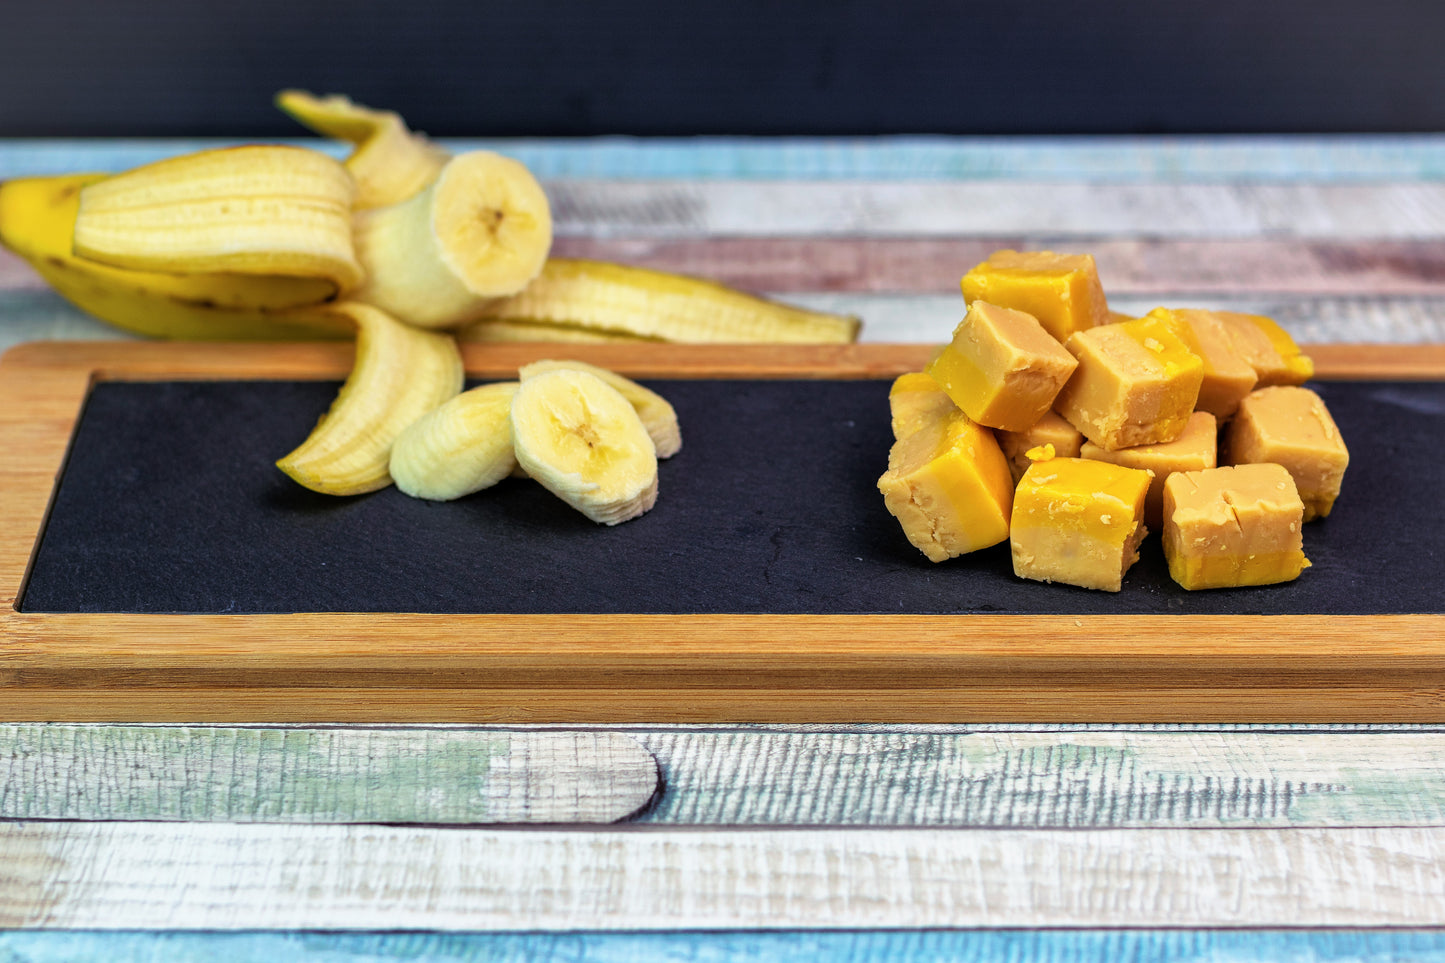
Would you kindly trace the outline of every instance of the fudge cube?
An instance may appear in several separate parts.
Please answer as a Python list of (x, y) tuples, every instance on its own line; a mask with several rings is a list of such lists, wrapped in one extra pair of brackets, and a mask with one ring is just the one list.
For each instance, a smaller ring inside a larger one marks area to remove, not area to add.
[(1022, 311), (1034, 316), (1055, 339), (1063, 343), (1072, 333), (1108, 322), (1109, 310), (1093, 256), (1060, 254), (1049, 251), (1026, 252), (999, 250), (990, 255), (987, 260), (971, 269), (962, 279), (961, 285), (966, 304), (978, 300)]
[(976, 299), (954, 332), (952, 339), (927, 366), (927, 372), (969, 417), (980, 424), (1001, 430), (1022, 431), (1033, 425), (1051, 407), (1056, 396), (1079, 363), (1059, 342), (1049, 335), (1032, 315)]
[(1146, 532), (1143, 513), (1150, 480), (1149, 472), (1096, 461), (1073, 458), (1054, 458), (1035, 461), (1023, 475), (1014, 497), (1010, 535), (1014, 572), (1019, 577), (1107, 591), (1120, 591), (1125, 571), (1138, 559), (1138, 547)]
[(1007, 463), (992, 433), (955, 409), (896, 441), (889, 454), (889, 468), (877, 482), (888, 510), (898, 520), (907, 539), (935, 563), (1007, 540), (1014, 488)]
[(1008, 461), (1015, 486), (1032, 462), (1026, 455), (1029, 450), (1052, 444), (1055, 455), (1062, 457), (1076, 457), (1080, 455), (1083, 438), (1081, 433), (1055, 412), (1049, 410), (1034, 424), (1022, 432), (996, 431), (995, 435)]
[(1086, 441), (1081, 447), (1081, 457), (1149, 471), (1153, 474), (1145, 509), (1145, 522), (1153, 532), (1161, 530), (1164, 483), (1171, 474), (1181, 471), (1197, 471), (1217, 467), (1217, 422), (1213, 415), (1204, 411), (1195, 411), (1188, 420), (1184, 432), (1172, 442), (1126, 448), (1110, 451)]
[(1245, 398), (1225, 434), (1224, 447), (1230, 464), (1276, 463), (1288, 470), (1304, 503), (1304, 521), (1328, 515), (1341, 489), (1342, 479), (1349, 462), (1348, 450), (1323, 400), (1307, 387), (1281, 385), (1258, 389)]
[(1203, 377), (1195, 408), (1212, 414), (1222, 422), (1233, 415), (1240, 402), (1256, 385), (1258, 374), (1226, 326), (1209, 311), (1190, 309), (1171, 310), (1160, 308), (1149, 313), (1171, 322), (1190, 350), (1200, 357), (1203, 364)]
[(1313, 360), (1305, 355), (1290, 335), (1277, 322), (1265, 316), (1234, 312), (1216, 311), (1207, 313), (1226, 328), (1235, 344), (1236, 349), (1256, 371), (1258, 387), (1301, 384), (1314, 375)]
[(1203, 378), (1203, 364), (1174, 331), (1172, 325), (1159, 318), (1149, 316), (1131, 321), (1103, 325), (1074, 334), (1065, 344), (1080, 364), (1055, 401), (1055, 409), (1097, 446), (1108, 450), (1173, 441), (1181, 434), (1193, 410)]
[(956, 409), (954, 402), (932, 377), (924, 372), (909, 372), (898, 377), (891, 386), (889, 396), (892, 429), (895, 440), (903, 438), (929, 423), (939, 420)]
[(1303, 552), (1301, 531), (1304, 507), (1289, 472), (1278, 464), (1254, 464), (1175, 473), (1165, 482), (1163, 544), (1171, 577), (1187, 590), (1274, 584), (1294, 580), (1309, 563)]

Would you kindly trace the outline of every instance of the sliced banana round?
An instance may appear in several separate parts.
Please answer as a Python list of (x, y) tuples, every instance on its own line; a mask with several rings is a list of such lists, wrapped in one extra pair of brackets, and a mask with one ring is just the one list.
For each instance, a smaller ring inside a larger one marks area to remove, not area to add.
[(354, 296), (414, 325), (432, 328), (450, 327), (477, 319), (493, 301), (519, 292), (540, 273), (551, 247), (552, 225), (548, 200), (539, 183), (522, 163), (492, 152), (474, 151), (451, 158), (433, 183), (405, 202), (356, 213), (354, 220), (355, 251), (366, 273), (366, 282)]
[(678, 420), (673, 406), (659, 394), (627, 378), (609, 370), (580, 361), (547, 359), (527, 364), (519, 369), (519, 376), (523, 381), (545, 372), (559, 370), (575, 370), (591, 373), (616, 389), (635, 409), (653, 442), (658, 459), (669, 458), (680, 450), (682, 442)]
[(391, 450), (390, 473), (398, 488), (409, 496), (438, 501), (452, 500), (486, 488), (509, 476), (516, 467), (510, 420), (510, 404), (519, 386), (518, 382), (501, 382), (483, 385), (464, 392), (414, 422), (399, 435)]
[(511, 404), (511, 419), (515, 452), (520, 466), (547, 489), (596, 522), (613, 525), (640, 515), (653, 507), (659, 486), (655, 447), (635, 409), (619, 391), (592, 373), (576, 370), (554, 370), (523, 380)]

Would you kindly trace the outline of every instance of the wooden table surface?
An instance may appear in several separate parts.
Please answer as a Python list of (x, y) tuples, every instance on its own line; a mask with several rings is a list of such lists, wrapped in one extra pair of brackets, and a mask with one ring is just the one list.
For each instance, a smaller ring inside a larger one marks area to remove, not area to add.
[[(1445, 960), (1445, 727), (1426, 725), (1017, 725), (249, 726), (0, 724), (0, 960), (776, 960)], [(1351, 138), (727, 140), (451, 143), (499, 148), (524, 160), (544, 180), (555, 209), (558, 253), (618, 260), (703, 275), (805, 304), (861, 314), (867, 342), (941, 342), (962, 314), (958, 276), (998, 246), (1092, 251), (1116, 310), (1192, 305), (1268, 312), (1304, 342), (1445, 343), (1445, 136)], [(0, 251), (0, 348), (29, 340), (124, 338), (65, 304), (21, 263)], [(125, 167), (197, 146), (195, 142), (0, 142), (0, 176)]]

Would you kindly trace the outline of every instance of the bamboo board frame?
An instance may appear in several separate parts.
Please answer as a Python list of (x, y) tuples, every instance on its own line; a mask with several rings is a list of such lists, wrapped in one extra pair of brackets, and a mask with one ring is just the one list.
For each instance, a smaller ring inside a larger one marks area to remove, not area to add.
[[(351, 366), (349, 343), (221, 344), (133, 342), (50, 343), (20, 346), (0, 359), (0, 711), (3, 721), (464, 723), (873, 722), (1445, 722), (1445, 615), (1276, 616), (786, 615), (477, 615), (314, 613), (272, 615), (28, 614), (14, 610), (85, 396), (97, 380), (342, 379)], [(638, 378), (888, 378), (925, 364), (931, 345), (695, 346), (567, 345), (566, 353)], [(1320, 379), (1429, 380), (1445, 377), (1445, 345), (1329, 345), (1310, 347)], [(466, 345), (469, 376), (511, 378), (519, 364), (558, 352), (556, 345)]]

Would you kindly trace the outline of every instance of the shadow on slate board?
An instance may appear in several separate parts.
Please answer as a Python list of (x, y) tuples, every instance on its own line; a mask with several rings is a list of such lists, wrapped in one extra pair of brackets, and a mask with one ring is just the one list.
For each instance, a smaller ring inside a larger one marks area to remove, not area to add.
[(414, 500), (393, 489), (340, 499), (306, 492), (272, 465), (304, 437), (335, 395), (335, 382), (100, 383), (87, 402), (20, 607), (25, 612), (277, 613), (342, 611), (460, 613), (771, 613), (1303, 614), (1441, 612), (1445, 604), (1438, 580), (1445, 529), (1438, 503), (1445, 462), (1445, 383), (1326, 382), (1315, 386), (1328, 402), (1353, 453), (1343, 495), (1332, 516), (1305, 527), (1305, 548), (1313, 564), (1294, 584), (1187, 594), (1169, 579), (1157, 538), (1151, 538), (1118, 595), (1015, 579), (1006, 544), (935, 566), (909, 545), (874, 487), (891, 443), (886, 381), (706, 381), (649, 381), (675, 404), (683, 428), (684, 450), (661, 465), (659, 500), (652, 513), (610, 529), (593, 524), (534, 483), (519, 478), (450, 504)]

